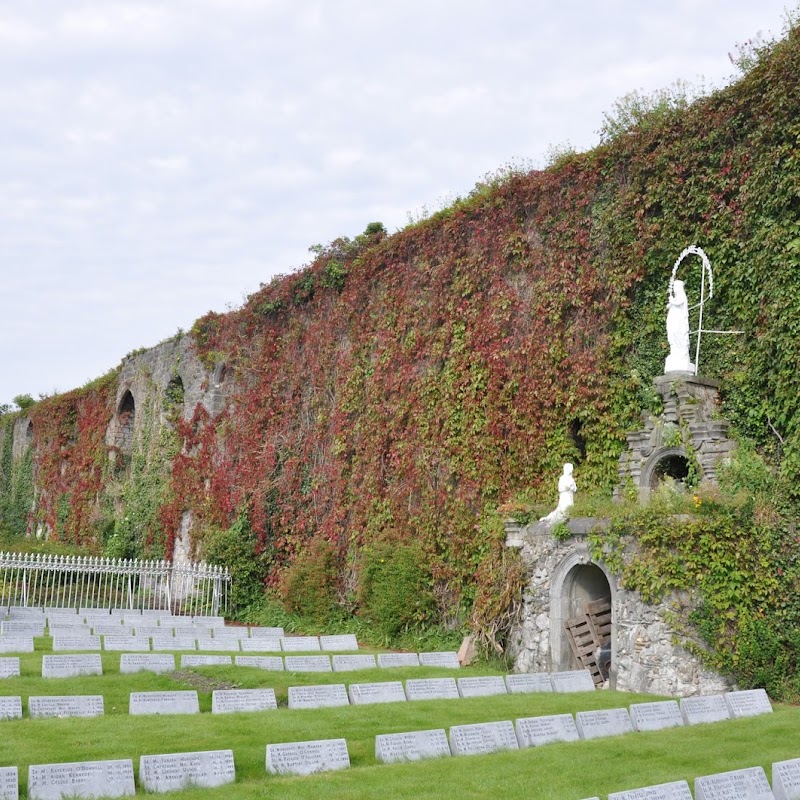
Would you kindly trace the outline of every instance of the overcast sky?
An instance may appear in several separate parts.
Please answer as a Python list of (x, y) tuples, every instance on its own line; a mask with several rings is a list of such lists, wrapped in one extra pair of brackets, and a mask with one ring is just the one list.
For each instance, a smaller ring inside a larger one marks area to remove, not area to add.
[(512, 161), (544, 165), (549, 148), (567, 143), (582, 151), (596, 144), (604, 112), (630, 90), (654, 91), (679, 79), (721, 86), (735, 73), (727, 54), (759, 32), (780, 35), (789, 0), (607, 0), (603, 3), (572, 0), (369, 0), (160, 0), (156, 2), (101, 0), (4, 0), (0, 6), (0, 360), (0, 404), (17, 395), (64, 392), (106, 372), (132, 349), (157, 344), (207, 311), (232, 308), (275, 274), (291, 272), (309, 262), (308, 246), (360, 233), (370, 221), (382, 221), (391, 233), (471, 189), (479, 179)]

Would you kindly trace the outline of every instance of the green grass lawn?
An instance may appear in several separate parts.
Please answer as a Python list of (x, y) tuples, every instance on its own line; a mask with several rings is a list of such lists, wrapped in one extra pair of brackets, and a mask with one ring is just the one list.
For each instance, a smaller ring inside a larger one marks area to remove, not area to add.
[[(603, 691), (565, 695), (525, 694), (454, 700), (413, 702), (308, 710), (286, 709), (288, 687), (329, 683), (373, 682), (411, 678), (500, 674), (486, 664), (455, 671), (431, 668), (379, 669), (340, 673), (269, 672), (247, 667), (204, 667), (161, 676), (145, 673), (119, 675), (119, 653), (102, 654), (105, 675), (65, 679), (41, 679), (41, 658), (51, 640), (38, 638), (36, 653), (20, 655), (22, 676), (0, 680), (0, 695), (22, 695), (24, 719), (0, 722), (0, 766), (20, 767), (20, 797), (26, 797), (28, 764), (132, 758), (137, 775), (140, 755), (220, 749), (233, 749), (237, 784), (216, 789), (191, 789), (171, 794), (177, 798), (414, 798), (546, 798), (572, 800), (681, 779), (733, 769), (762, 765), (770, 778), (772, 762), (800, 757), (800, 708), (776, 705), (774, 713), (754, 718), (587, 741), (548, 745), (519, 751), (392, 765), (375, 762), (374, 743), (376, 734), (450, 727), (454, 725), (617, 707), (659, 699), (652, 696)], [(346, 738), (352, 769), (306, 777), (276, 777), (265, 772), (266, 744), (329, 738)], [(86, 719), (28, 719), (28, 695), (101, 694), (105, 700), (105, 717)], [(131, 691), (156, 691), (197, 688), (202, 714), (187, 716), (128, 716), (128, 697)], [(212, 687), (274, 688), (280, 708), (268, 712), (222, 715), (210, 714)]]

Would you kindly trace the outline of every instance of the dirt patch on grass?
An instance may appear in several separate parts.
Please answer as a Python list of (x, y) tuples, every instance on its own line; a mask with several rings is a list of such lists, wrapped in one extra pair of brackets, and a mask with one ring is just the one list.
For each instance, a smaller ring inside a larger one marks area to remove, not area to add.
[(233, 689), (239, 688), (240, 684), (233, 682), (220, 680), (211, 676), (204, 675), (190, 670), (177, 670), (170, 673), (170, 677), (176, 681), (189, 686), (200, 691), (209, 692), (216, 690)]

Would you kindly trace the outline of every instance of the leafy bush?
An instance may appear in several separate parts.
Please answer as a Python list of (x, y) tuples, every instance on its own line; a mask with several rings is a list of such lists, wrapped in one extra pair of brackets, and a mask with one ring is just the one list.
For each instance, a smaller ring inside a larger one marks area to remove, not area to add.
[(324, 623), (336, 615), (338, 594), (337, 587), (339, 568), (336, 548), (332, 543), (320, 537), (312, 540), (306, 549), (300, 552), (283, 575), (280, 587), (280, 593), (284, 608), (289, 613), (298, 614), (319, 623)]

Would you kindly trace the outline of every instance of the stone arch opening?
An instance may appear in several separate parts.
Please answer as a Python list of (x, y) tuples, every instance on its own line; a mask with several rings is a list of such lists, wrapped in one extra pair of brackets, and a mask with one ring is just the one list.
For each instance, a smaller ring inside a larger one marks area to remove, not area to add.
[(121, 399), (118, 409), (117, 418), (118, 418), (117, 427), (116, 445), (124, 455), (130, 455), (133, 449), (134, 430), (136, 410), (134, 398), (130, 390), (126, 390)]
[(29, 419), (27, 425), (25, 429), (24, 439), (26, 448), (32, 444), (34, 431), (33, 426), (33, 422)]
[(655, 490), (662, 481), (669, 478), (679, 484), (685, 482), (689, 475), (689, 464), (685, 449), (678, 447), (664, 448), (651, 455), (641, 473), (640, 486), (644, 489), (650, 491)]
[(170, 380), (165, 388), (163, 406), (167, 419), (174, 422), (183, 414), (185, 399), (185, 390), (182, 378), (178, 374)]
[[(603, 566), (591, 561), (587, 553), (575, 552), (566, 558), (554, 571), (551, 587), (550, 610), (551, 664), (553, 672), (582, 668), (572, 649), (568, 627), (570, 622), (601, 606), (609, 606), (612, 610), (616, 588)], [(609, 663), (613, 663), (615, 652), (613, 611), (612, 611), (610, 631), (607, 631), (607, 656)]]

